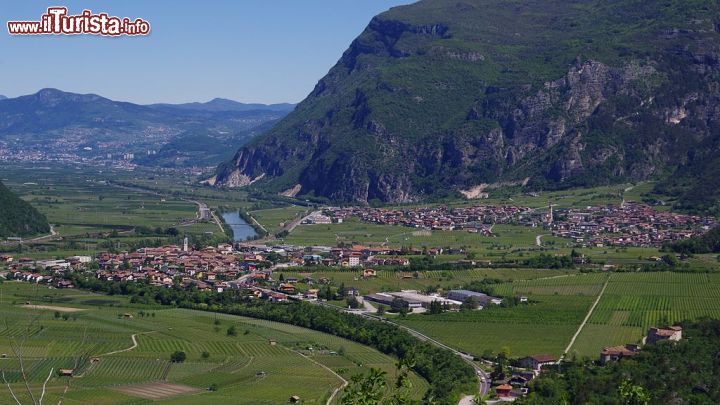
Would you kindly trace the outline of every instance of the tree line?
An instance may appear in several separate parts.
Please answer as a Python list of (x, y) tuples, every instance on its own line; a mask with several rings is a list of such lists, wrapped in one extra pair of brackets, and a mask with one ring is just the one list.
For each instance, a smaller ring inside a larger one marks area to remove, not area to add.
[(710, 230), (706, 234), (677, 241), (668, 245), (664, 246), (664, 250), (682, 254), (693, 254), (716, 253), (720, 253), (720, 225)]
[(679, 403), (696, 404), (720, 404), (720, 319), (702, 319), (697, 321), (682, 323), (684, 338), (679, 342), (661, 342), (644, 346), (640, 353), (630, 358), (625, 358), (602, 367), (588, 360), (564, 363), (561, 368), (547, 371), (530, 383), (531, 393), (525, 398), (517, 400), (516, 404), (630, 404), (637, 405)]
[(95, 277), (74, 273), (67, 276), (80, 288), (103, 293), (131, 296), (131, 302), (166, 305), (245, 316), (290, 324), (342, 337), (371, 347), (402, 360), (412, 359), (412, 369), (429, 382), (430, 386), (425, 396), (426, 401), (441, 404), (456, 404), (461, 394), (477, 390), (475, 373), (472, 368), (452, 352), (421, 341), (394, 325), (367, 319), (328, 308), (304, 302), (276, 303), (251, 299), (248, 295), (236, 289), (220, 293), (210, 292), (193, 289), (186, 290), (176, 286), (169, 288), (153, 286), (145, 282), (119, 282), (99, 280)]

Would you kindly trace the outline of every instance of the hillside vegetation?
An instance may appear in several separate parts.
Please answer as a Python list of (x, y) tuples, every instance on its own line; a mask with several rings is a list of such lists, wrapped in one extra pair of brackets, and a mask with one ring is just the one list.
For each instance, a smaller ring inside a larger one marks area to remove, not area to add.
[(718, 188), (707, 189), (700, 186), (713, 176), (702, 169), (717, 164), (720, 115), (720, 41), (719, 4), (709, 0), (623, 0), (539, 1), (464, 0), (460, 1), (426, 0), (393, 9), (374, 18), (304, 101), (270, 131), (239, 150), (233, 159), (218, 168), (218, 184), (241, 187), (261, 178), (252, 185), (280, 192), (300, 184), (300, 195), (349, 202), (407, 202), (452, 194), (486, 183), (524, 180), (531, 189), (553, 189), (659, 178), (661, 189), (683, 197), (680, 203), (706, 210), (714, 208)]
[(707, 319), (696, 322), (683, 324), (683, 340), (678, 343), (664, 342), (645, 346), (640, 354), (630, 359), (624, 359), (619, 362), (603, 367), (582, 364), (564, 365), (562, 372), (545, 374), (531, 384), (533, 392), (527, 397), (516, 402), (524, 404), (556, 404), (560, 403), (575, 404), (600, 403), (617, 404), (680, 403), (707, 404), (718, 403), (720, 399), (720, 387), (716, 384), (720, 379), (720, 369), (718, 365), (718, 353), (720, 349), (720, 321)]
[(4, 184), (0, 183), (0, 237), (19, 236), (24, 236), (50, 232), (49, 225), (45, 217), (28, 203), (24, 201), (11, 192)]

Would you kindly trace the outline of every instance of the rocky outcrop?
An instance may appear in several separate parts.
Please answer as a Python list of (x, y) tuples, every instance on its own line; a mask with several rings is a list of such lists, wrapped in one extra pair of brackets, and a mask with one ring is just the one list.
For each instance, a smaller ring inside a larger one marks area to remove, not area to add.
[[(694, 147), (720, 134), (720, 99), (720, 37), (711, 24), (690, 18), (684, 23), (694, 28), (680, 28), (681, 22), (661, 1), (651, 0), (643, 9), (615, 0), (585, 16), (569, 3), (556, 3), (552, 11), (533, 3), (524, 4), (524, 13), (502, 1), (465, 0), (456, 4), (425, 0), (375, 17), (303, 103), (266, 135), (240, 150), (232, 161), (218, 169), (218, 185), (241, 186), (263, 174), (267, 177), (257, 183), (280, 192), (300, 185), (299, 194), (349, 202), (408, 202), (464, 190), (473, 194), (479, 184), (510, 184), (523, 179), (528, 188), (551, 188), (603, 184), (661, 176), (692, 161)], [(616, 32), (629, 33), (613, 37), (613, 41), (624, 41), (622, 46), (610, 47), (593, 24), (615, 25)], [(643, 12), (657, 19), (657, 31), (636, 30), (635, 22)], [(562, 21), (582, 20), (585, 24), (570, 31)], [(705, 10), (687, 7), (682, 15), (704, 15)], [(499, 21), (512, 21), (512, 28), (500, 28)], [(566, 50), (583, 43), (572, 57)]]

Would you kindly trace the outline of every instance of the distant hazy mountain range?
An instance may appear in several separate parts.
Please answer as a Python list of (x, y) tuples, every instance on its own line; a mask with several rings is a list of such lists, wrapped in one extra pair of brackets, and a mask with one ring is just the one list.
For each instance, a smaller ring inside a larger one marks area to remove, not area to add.
[(7, 98), (7, 97), (3, 95), (0, 95), (0, 100), (8, 99)]
[(230, 157), (228, 151), (237, 148), (287, 114), (294, 106), (287, 104), (266, 106), (261, 104), (244, 104), (228, 100), (216, 99), (206, 103), (140, 105), (131, 103), (114, 101), (94, 94), (76, 94), (53, 89), (44, 89), (34, 94), (0, 101), (0, 146), (11, 153), (33, 154), (54, 158), (79, 158), (109, 160), (123, 159), (146, 165), (179, 166), (199, 166), (212, 165)]
[(284, 103), (276, 104), (247, 104), (221, 98), (217, 98), (205, 103), (198, 103), (198, 102), (179, 104), (155, 104), (149, 105), (150, 107), (163, 108), (173, 108), (193, 110), (208, 111), (271, 111), (284, 112), (288, 113), (294, 109), (295, 104)]

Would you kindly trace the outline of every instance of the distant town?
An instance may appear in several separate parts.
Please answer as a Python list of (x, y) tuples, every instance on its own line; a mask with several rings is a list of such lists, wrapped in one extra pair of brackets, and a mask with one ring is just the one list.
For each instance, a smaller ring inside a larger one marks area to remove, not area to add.
[(549, 230), (553, 236), (572, 239), (580, 247), (626, 246), (647, 247), (657, 247), (665, 243), (703, 234), (716, 225), (716, 219), (657, 210), (646, 204), (627, 202), (622, 204), (570, 209), (554, 209), (553, 204), (543, 209), (502, 205), (498, 206), (484, 205), (451, 208), (446, 206), (427, 208), (399, 209), (373, 208), (329, 208), (305, 219), (307, 223), (326, 223), (341, 221), (353, 217), (375, 224), (394, 225), (433, 230), (462, 230), (472, 233), (481, 233), (491, 237), (494, 224), (512, 224), (533, 227), (543, 227)]

